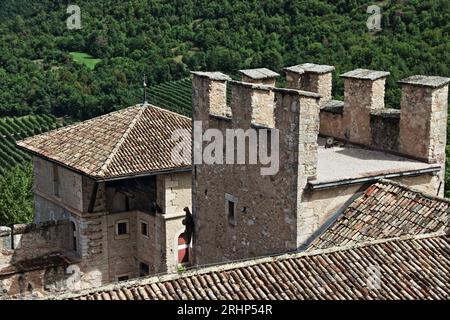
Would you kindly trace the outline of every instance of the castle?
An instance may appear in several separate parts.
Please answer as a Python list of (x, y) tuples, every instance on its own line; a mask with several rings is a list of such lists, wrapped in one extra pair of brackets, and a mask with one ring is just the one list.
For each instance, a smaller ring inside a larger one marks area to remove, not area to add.
[[(30, 296), (85, 288), (146, 275), (176, 271), (181, 266), (197, 266), (305, 250), (327, 230), (354, 200), (380, 179), (388, 179), (435, 196), (443, 196), (449, 77), (412, 76), (401, 81), (402, 95), (400, 110), (384, 108), (384, 88), (388, 72), (358, 69), (344, 73), (344, 101), (332, 100), (332, 66), (307, 63), (286, 68), (286, 88), (275, 87), (278, 74), (266, 68), (242, 70), (242, 81), (235, 81), (221, 72), (192, 72), (192, 93), (193, 121), (202, 121), (202, 132), (212, 128), (224, 133), (228, 129), (279, 130), (279, 171), (273, 175), (261, 175), (261, 164), (195, 164), (173, 161), (171, 154), (174, 144), (170, 132), (182, 128), (195, 135), (190, 119), (150, 105), (139, 105), (24, 140), (18, 145), (34, 155), (35, 181), (35, 225), (1, 229), (0, 288), (8, 295)], [(192, 211), (195, 229), (191, 243), (186, 231), (185, 208)], [(231, 97), (226, 94), (231, 85)]]
[[(193, 119), (202, 121), (204, 130), (215, 128), (223, 131), (229, 128), (277, 128), (280, 133), (279, 146), (280, 170), (275, 176), (261, 176), (259, 165), (193, 165), (193, 211), (195, 215), (196, 229), (194, 240), (195, 263), (199, 265), (293, 251), (306, 246), (335, 219), (335, 215), (345, 209), (346, 205), (371, 183), (381, 178), (388, 178), (419, 189), (433, 195), (443, 195), (448, 97), (448, 78), (415, 76), (400, 81), (402, 88), (401, 110), (384, 109), (384, 91), (387, 72), (357, 69), (343, 74), (345, 91), (344, 102), (331, 100), (333, 66), (308, 64), (286, 68), (286, 88), (274, 88), (276, 74), (265, 69), (243, 70), (243, 82), (233, 81), (219, 73), (193, 72)], [(325, 148), (322, 137), (331, 137), (343, 143), (331, 148)], [(232, 85), (231, 116), (226, 103), (226, 85)]]

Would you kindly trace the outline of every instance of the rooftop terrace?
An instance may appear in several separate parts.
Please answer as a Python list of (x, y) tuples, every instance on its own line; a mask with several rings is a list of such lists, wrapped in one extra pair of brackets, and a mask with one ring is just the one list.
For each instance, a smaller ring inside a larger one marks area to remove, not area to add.
[(440, 165), (426, 163), (384, 152), (367, 149), (351, 145), (343, 146), (334, 146), (329, 148), (325, 148), (325, 138), (319, 138), (317, 178), (309, 182), (313, 189), (324, 189), (334, 187), (340, 185), (358, 183), (377, 180), (381, 178), (391, 178), (399, 176), (410, 176), (440, 171)]

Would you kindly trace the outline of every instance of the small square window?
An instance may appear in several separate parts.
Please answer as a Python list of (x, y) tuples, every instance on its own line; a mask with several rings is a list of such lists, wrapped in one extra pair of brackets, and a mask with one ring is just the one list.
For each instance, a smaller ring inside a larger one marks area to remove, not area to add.
[(117, 231), (118, 235), (128, 234), (127, 233), (127, 223), (125, 222), (121, 222), (123, 223), (118, 223), (118, 228), (117, 226), (118, 233)]
[(126, 220), (121, 220), (123, 221), (118, 221), (116, 224), (116, 235), (127, 235), (128, 233), (128, 221)]
[(141, 221), (141, 235), (146, 236), (144, 237), (148, 237), (149, 233), (148, 227), (148, 223), (143, 221)]
[(139, 273), (140, 277), (146, 276), (149, 275), (149, 267), (146, 263), (140, 262), (139, 265)]

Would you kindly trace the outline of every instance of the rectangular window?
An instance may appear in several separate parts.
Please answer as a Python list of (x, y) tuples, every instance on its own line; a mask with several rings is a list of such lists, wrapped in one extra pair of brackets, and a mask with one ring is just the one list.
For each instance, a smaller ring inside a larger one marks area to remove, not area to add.
[(54, 164), (53, 165), (53, 190), (54, 196), (59, 197), (60, 195), (60, 183), (59, 178), (58, 165)]
[(234, 220), (235, 218), (234, 202), (228, 200), (228, 219), (230, 219)]
[(234, 226), (237, 225), (237, 216), (236, 218), (237, 208), (238, 198), (233, 196), (233, 195), (226, 193), (225, 196), (225, 213), (227, 217), (229, 223)]
[(140, 277), (146, 276), (149, 275), (149, 267), (146, 263), (140, 262), (139, 265), (139, 273)]
[(141, 235), (145, 237), (148, 237), (149, 232), (148, 227), (148, 223), (144, 221), (141, 221)]
[(116, 235), (127, 235), (129, 233), (128, 230), (128, 220), (121, 220), (116, 222)]
[(129, 276), (127, 275), (123, 275), (125, 276), (121, 276), (117, 277), (117, 281), (119, 282), (129, 280)]

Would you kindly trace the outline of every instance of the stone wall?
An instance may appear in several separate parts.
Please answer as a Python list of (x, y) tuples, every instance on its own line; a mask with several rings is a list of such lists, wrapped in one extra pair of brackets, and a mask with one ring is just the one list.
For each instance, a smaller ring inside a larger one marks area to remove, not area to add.
[(69, 211), (64, 208), (59, 202), (59, 200), (55, 199), (43, 194), (41, 194), (36, 191), (34, 195), (34, 222), (39, 224), (48, 221), (52, 221), (65, 220), (69, 219), (70, 214)]
[(83, 289), (103, 284), (109, 281), (109, 268), (107, 224), (105, 213), (100, 213), (87, 216), (77, 216), (73, 217), (77, 224), (79, 238), (78, 241), (79, 248), (78, 253), (81, 257), (81, 261), (79, 265), (80, 269), (75, 271), (79, 274), (79, 287)]
[(191, 188), (192, 186), (192, 174), (189, 170), (189, 172), (184, 172), (161, 175), (164, 177), (164, 188), (165, 192), (164, 197), (165, 208), (163, 212), (168, 215), (179, 214), (184, 214), (183, 209), (187, 207), (191, 210), (192, 204)]
[[(143, 212), (137, 212), (137, 225), (136, 234), (137, 239), (136, 243), (137, 249), (136, 256), (137, 260), (148, 264), (150, 268), (150, 273), (160, 273), (166, 271), (165, 261), (166, 253), (166, 230), (164, 217), (160, 214), (151, 215)], [(144, 222), (148, 224), (148, 237), (141, 234), (141, 223)], [(137, 262), (134, 267), (136, 274), (138, 270)]]
[[(83, 176), (82, 179), (83, 185), (82, 183), (83, 201), (83, 208), (82, 212), (89, 212), (90, 210), (95, 213), (98, 212), (103, 212), (107, 211), (107, 203), (106, 182), (97, 182), (91, 178)], [(92, 200), (94, 196), (96, 199)]]
[[(343, 109), (338, 101), (331, 100), (322, 105), (320, 116), (320, 135), (328, 136), (376, 149), (391, 151), (431, 163), (438, 163), (444, 165), (448, 109), (448, 88), (449, 78), (429, 76), (413, 76), (399, 81), (402, 87), (402, 97), (400, 109), (390, 109), (384, 108), (385, 79), (390, 74), (386, 72), (362, 69), (356, 69), (340, 75), (344, 78), (344, 96)], [(328, 81), (321, 84), (315, 80), (316, 85), (307, 87), (314, 92), (331, 92)], [(288, 81), (288, 86), (299, 86), (305, 76), (299, 73), (297, 81)], [(287, 71), (288, 80), (296, 72)]]
[[(106, 215), (108, 230), (108, 248), (109, 282), (117, 281), (117, 277), (126, 275), (132, 278), (139, 276), (139, 263), (142, 262), (148, 265), (150, 274), (159, 273), (176, 270), (178, 264), (177, 259), (177, 238), (180, 233), (184, 232), (185, 227), (182, 223), (184, 216), (184, 212), (180, 214), (151, 214), (138, 211), (113, 214)], [(125, 235), (116, 235), (115, 226), (118, 221), (129, 221), (129, 234)], [(148, 236), (144, 236), (141, 231), (141, 223), (144, 222), (148, 224)]]
[[(307, 188), (308, 180), (315, 178), (317, 159), (317, 131), (324, 135), (333, 137), (370, 148), (391, 151), (415, 158), (420, 152), (402, 152), (401, 145), (402, 128), (401, 119), (411, 127), (404, 136), (427, 146), (423, 152), (429, 152), (421, 159), (441, 164), (444, 170), (447, 96), (448, 79), (436, 77), (420, 77), (421, 84), (430, 83), (434, 86), (430, 91), (422, 90), (414, 83), (414, 92), (408, 93), (407, 84), (403, 91), (402, 111), (384, 108), (384, 87), (388, 72), (358, 69), (342, 74), (345, 82), (345, 102), (331, 100), (331, 73), (334, 67), (308, 64), (285, 68), (287, 76), (287, 86), (323, 94), (321, 101), (310, 92), (274, 89), (259, 82), (253, 84), (230, 81), (225, 75), (218, 73), (194, 72), (193, 83), (193, 121), (202, 121), (202, 133), (211, 127), (223, 133), (229, 128), (275, 128), (280, 130), (280, 171), (275, 176), (265, 177), (260, 175), (260, 165), (232, 165), (216, 163), (212, 165), (195, 165), (193, 169), (193, 207), (196, 224), (195, 247), (195, 262), (199, 264), (238, 259), (291, 250), (301, 246), (323, 226), (365, 186), (361, 184), (349, 185), (321, 191), (312, 191)], [(443, 193), (443, 175), (439, 174), (394, 179), (430, 194)], [(226, 104), (225, 94), (227, 85), (232, 85), (231, 109)], [(232, 220), (228, 215), (230, 206), (235, 208)], [(274, 101), (268, 99), (273, 94)]]
[(70, 273), (67, 271), (70, 267), (69, 263), (64, 265), (57, 265), (30, 271), (18, 273), (6, 276), (0, 275), (0, 299), (13, 298), (27, 298), (25, 299), (41, 298), (46, 295), (65, 292), (71, 290), (73, 281)]
[[(95, 214), (88, 217), (72, 217), (78, 227), (78, 244), (81, 249), (79, 253), (72, 250), (70, 221), (61, 221), (35, 225), (18, 225), (14, 226), (15, 234), (11, 238), (11, 229), (6, 227), (0, 228), (0, 297), (37, 297), (61, 291), (86, 289), (117, 281), (118, 276), (139, 277), (139, 262), (148, 264), (150, 274), (176, 271), (178, 266), (178, 236), (186, 229), (183, 224), (184, 214), (151, 214), (137, 211), (112, 214)], [(128, 221), (129, 231), (127, 235), (117, 235), (115, 228), (117, 221)], [(141, 222), (148, 223), (148, 236), (144, 236), (141, 231)], [(13, 243), (15, 249), (11, 249)]]
[[(167, 174), (152, 178), (148, 187), (150, 191), (159, 188), (153, 197), (143, 198), (141, 193), (129, 200), (130, 206), (136, 207), (147, 206), (149, 211), (133, 210), (114, 213), (107, 211), (108, 203), (107, 183), (95, 181), (57, 166), (43, 159), (35, 158), (35, 164), (38, 168), (35, 183), (35, 201), (38, 220), (47, 220), (48, 222), (28, 226), (16, 225), (14, 229), (14, 237), (10, 236), (11, 230), (3, 227), (0, 232), (0, 247), (3, 248), (0, 257), (0, 276), (2, 267), (9, 271), (0, 278), (3, 290), (1, 294), (38, 296), (59, 290), (75, 290), (93, 287), (117, 280), (118, 276), (126, 275), (131, 278), (139, 276), (139, 261), (149, 265), (149, 273), (158, 273), (177, 270), (177, 238), (184, 229), (183, 220), (185, 207), (191, 208), (191, 172)], [(117, 220), (128, 220), (128, 235), (117, 235), (115, 229)], [(59, 194), (55, 196), (52, 185), (54, 169), (59, 170)], [(23, 271), (17, 271), (15, 265), (24, 262), (37, 266)], [(52, 256), (57, 253), (64, 256), (70, 255), (77, 262), (62, 260)], [(151, 203), (156, 201), (164, 211), (151, 213)], [(143, 236), (141, 230), (141, 222), (148, 223), (148, 237)], [(119, 189), (135, 186), (132, 180), (118, 185)], [(47, 267), (45, 261), (58, 261)], [(68, 195), (71, 189), (74, 195)], [(11, 250), (13, 243), (15, 250)]]
[(4, 297), (40, 297), (45, 294), (71, 289), (73, 282), (69, 267), (76, 265), (77, 261), (70, 253), (69, 224), (65, 219), (57, 222), (49, 222), (40, 224), (16, 225), (12, 228), (0, 227), (0, 299)]
[[(306, 190), (304, 193), (304, 207), (302, 217), (299, 221), (297, 228), (298, 232), (298, 247), (303, 248), (308, 244), (309, 240), (313, 239), (320, 230), (327, 227), (329, 222), (335, 218), (341, 212), (363, 191), (372, 183), (358, 184), (340, 186), (322, 190)], [(406, 177), (395, 178), (390, 180), (398, 182), (430, 195), (437, 196), (436, 192), (439, 184), (439, 178), (435, 175), (425, 175)]]
[(332, 99), (332, 72), (336, 69), (332, 66), (324, 65), (319, 65), (308, 63), (285, 68), (284, 70), (286, 74), (286, 87), (310, 92), (318, 93), (320, 96), (319, 104), (322, 106)]
[[(385, 82), (388, 72), (360, 69), (350, 71), (341, 75), (344, 79), (344, 103), (332, 100), (324, 101), (329, 98), (331, 81), (322, 75), (323, 81), (319, 82), (318, 70), (330, 70), (325, 66), (306, 64), (297, 66), (286, 68), (287, 80), (287, 87), (301, 88), (320, 93), (327, 99), (321, 98), (320, 127), (320, 134), (356, 144), (379, 150), (385, 150), (430, 163), (437, 163), (442, 167), (435, 184), (435, 190), (440, 190), (440, 195), (443, 195), (443, 184), (445, 171), (445, 154), (448, 111), (448, 88), (449, 78), (430, 76), (413, 76), (399, 81), (402, 87), (402, 97), (400, 110), (384, 108), (384, 91)], [(326, 76), (332, 76), (330, 71)], [(311, 73), (308, 69), (316, 71)]]
[(339, 138), (344, 139), (345, 135), (344, 136), (345, 131), (343, 126), (344, 124), (344, 118), (343, 107), (341, 108), (334, 108), (324, 109), (324, 108), (320, 110), (320, 118), (319, 131), (322, 136)]
[[(122, 213), (111, 213), (106, 215), (107, 223), (108, 245), (109, 282), (116, 281), (116, 277), (120, 275), (129, 274), (129, 278), (137, 277), (138, 273), (137, 250), (137, 235), (138, 231), (137, 222), (137, 212), (124, 212)], [(128, 234), (122, 235), (118, 235), (116, 232), (116, 224), (120, 221), (124, 221), (128, 223)]]
[(65, 207), (72, 208), (73, 211), (83, 211), (83, 193), (82, 188), (83, 184), (81, 175), (59, 165), (38, 157), (33, 157), (34, 175), (34, 188), (35, 192), (38, 196), (35, 200), (36, 213), (35, 218), (36, 223), (52, 220), (67, 219), (62, 210), (57, 208), (53, 208), (48, 204), (42, 202), (43, 198), (51, 199), (55, 203), (63, 203)]
[[(114, 213), (109, 211), (83, 215), (77, 218), (80, 226), (80, 245), (83, 249), (83, 260), (82, 271), (87, 270), (82, 277), (81, 282), (91, 286), (106, 282), (117, 281), (117, 277), (126, 275), (131, 278), (139, 276), (139, 262), (148, 264), (150, 273), (158, 273), (176, 269), (177, 261), (171, 258), (175, 256), (174, 244), (176, 233), (181, 229), (185, 230), (182, 221), (185, 207), (191, 208), (191, 172), (180, 172), (170, 174), (158, 175), (155, 180), (156, 190), (156, 200), (161, 212), (154, 212), (139, 210), (134, 210)], [(116, 224), (119, 220), (128, 222), (128, 235), (116, 235)], [(100, 188), (100, 184), (96, 196), (102, 201), (95, 201), (108, 203), (107, 187)], [(148, 237), (143, 236), (141, 232), (141, 222), (146, 222), (148, 226)]]
[[(399, 148), (399, 152), (433, 163), (441, 164), (442, 169), (439, 174), (439, 180), (444, 182), (445, 176), (445, 167), (448, 112), (448, 82), (450, 79), (435, 77), (428, 77), (419, 76), (407, 78), (401, 81), (402, 85), (401, 115), (400, 119)], [(420, 80), (420, 84), (415, 83), (418, 77)], [(443, 185), (440, 194), (443, 197)]]
[(311, 239), (318, 230), (323, 225), (337, 212), (346, 205), (349, 200), (358, 192), (362, 185), (355, 185), (343, 186), (322, 190), (305, 190), (302, 204), (303, 208), (303, 213), (302, 217), (299, 221), (297, 228), (297, 244), (300, 248)]
[[(211, 88), (227, 84), (203, 73), (199, 75), (194, 74), (193, 85), (193, 104), (194, 120), (203, 120), (203, 129), (216, 128), (224, 134), (227, 128), (241, 128), (245, 130), (251, 127), (261, 131), (265, 129), (254, 125), (262, 123), (254, 111), (256, 96), (260, 96), (262, 91), (273, 92), (274, 101), (265, 105), (258, 105), (257, 108), (270, 108), (274, 106), (273, 119), (264, 119), (265, 123), (273, 123), (275, 128), (279, 130), (279, 149), (281, 166), (277, 175), (261, 176), (261, 165), (232, 164), (194, 165), (193, 207), (196, 227), (194, 242), (195, 264), (201, 264), (246, 258), (294, 250), (297, 246), (296, 238), (298, 213), (297, 200), (302, 197), (301, 189), (306, 183), (306, 177), (315, 175), (315, 169), (318, 126), (318, 96), (310, 93), (303, 93), (297, 90), (277, 89), (244, 83), (232, 82), (231, 119), (214, 117), (209, 114), (210, 104), (216, 104), (213, 110), (225, 110), (224, 98), (214, 99), (219, 92), (211, 92)], [(234, 203), (234, 218), (230, 219), (227, 210), (231, 198)]]
[(344, 123), (343, 127), (345, 136), (343, 138), (355, 143), (369, 146), (372, 140), (371, 136), (370, 117), (371, 112), (378, 109), (384, 108), (384, 87), (386, 78), (382, 77), (375, 80), (367, 79), (344, 78)]
[(8, 262), (14, 262), (33, 258), (57, 251), (64, 251), (68, 249), (70, 245), (69, 237), (68, 235), (69, 225), (67, 220), (62, 220), (57, 222), (49, 222), (38, 224), (17, 224), (12, 227), (14, 228), (5, 227), (1, 227), (0, 238), (0, 248), (4, 250), (13, 250), (12, 260)]
[(383, 108), (375, 111), (370, 114), (371, 141), (370, 146), (371, 146), (377, 149), (386, 150), (398, 150), (399, 128), (400, 115), (400, 111), (395, 109), (391, 109)]

